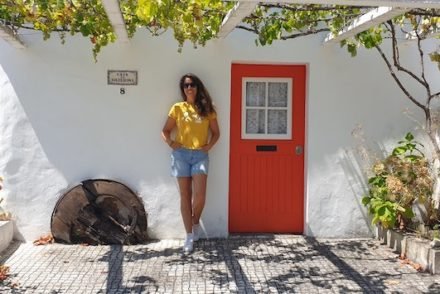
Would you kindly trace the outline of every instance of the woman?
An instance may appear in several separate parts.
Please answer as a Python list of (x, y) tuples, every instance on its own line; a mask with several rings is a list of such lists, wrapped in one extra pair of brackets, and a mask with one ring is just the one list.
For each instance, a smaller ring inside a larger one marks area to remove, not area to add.
[[(180, 89), (183, 101), (174, 104), (169, 112), (168, 117), (162, 131), (162, 139), (173, 149), (171, 159), (172, 175), (177, 177), (180, 192), (181, 202), (181, 213), (185, 229), (187, 234), (183, 249), (186, 254), (193, 250), (193, 242), (198, 240), (200, 231), (199, 221), (205, 204), (207, 179), (209, 164), (208, 153), (219, 139), (220, 133), (215, 110), (210, 95), (199, 78), (193, 74), (186, 74), (180, 80)], [(171, 138), (171, 133), (174, 128), (178, 129), (174, 139)], [(209, 137), (209, 130), (211, 134)]]

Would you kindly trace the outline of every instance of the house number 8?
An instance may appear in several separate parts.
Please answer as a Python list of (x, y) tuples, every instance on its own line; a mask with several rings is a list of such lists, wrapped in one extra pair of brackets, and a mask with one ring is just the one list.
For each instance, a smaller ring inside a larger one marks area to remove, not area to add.
[(125, 94), (125, 88), (121, 87), (120, 89), (120, 93), (121, 95)]

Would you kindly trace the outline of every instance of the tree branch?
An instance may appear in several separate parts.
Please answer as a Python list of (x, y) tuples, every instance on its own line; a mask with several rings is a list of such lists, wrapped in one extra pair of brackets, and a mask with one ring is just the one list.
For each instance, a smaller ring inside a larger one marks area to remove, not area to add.
[[(270, 21), (276, 20), (279, 21), (286, 22), (289, 20), (288, 19), (278, 16), (272, 15), (261, 17), (254, 14), (250, 14), (243, 19), (246, 20), (250, 20), (248, 21), (255, 20), (262, 21), (264, 20), (265, 22)], [(331, 18), (326, 18), (314, 19), (310, 21), (306, 22), (303, 23), (305, 24), (311, 24), (318, 25), (319, 22), (328, 22), (332, 21), (335, 17)]]
[[(376, 48), (380, 53), (382, 57), (386, 62), (392, 76), (401, 89), (412, 102), (418, 106), (424, 111), (425, 117), (425, 129), (429, 137), (433, 144), (437, 158), (440, 154), (440, 149), (435, 139), (435, 135), (432, 129), (432, 123), (431, 110), (429, 104), (429, 98), (426, 105), (424, 105), (415, 99), (402, 84), (392, 69), (391, 63), (388, 60), (383, 52), (376, 44)], [(392, 44), (393, 50), (392, 50), (394, 65), (398, 70), (404, 69), (402, 70), (407, 73), (415, 79), (423, 84), (423, 83), (416, 75), (400, 66), (399, 53), (398, 47), (393, 24), (391, 24), (392, 38)]]
[(248, 31), (254, 33), (258, 35), (259, 33), (256, 29), (250, 28), (245, 26), (239, 25), (237, 26), (236, 27), (236, 28)]
[[(313, 30), (312, 30), (305, 32), (298, 33), (280, 37), (281, 40), (293, 39), (299, 37), (315, 34), (322, 32), (328, 32), (331, 30), (324, 28), (323, 29)], [(245, 30), (256, 34), (258, 35), (261, 33), (256, 29), (255, 29), (240, 25), (239, 24), (236, 28)]]
[(415, 99), (408, 91), (403, 85), (395, 73), (390, 62), (382, 50), (377, 44), (375, 47), (378, 51), (380, 55), (385, 62), (388, 68), (390, 73), (395, 81), (399, 87), (412, 102), (417, 106), (422, 109), (425, 113), (426, 115), (427, 107)]
[(440, 98), (440, 91), (438, 92), (433, 94), (427, 99), (431, 99), (430, 100), (436, 97), (437, 96), (439, 96)]
[(432, 99), (431, 96), (431, 91), (430, 86), (426, 79), (425, 74), (424, 55), (424, 53), (421, 47), (421, 38), (418, 31), (415, 31), (415, 32), (417, 39), (417, 45), (419, 53), (421, 66), (421, 74), (422, 78), (425, 83), (426, 86), (425, 86), (427, 93), (428, 98), (427, 102), (428, 108)]
[(328, 32), (331, 30), (329, 29), (317, 29), (319, 30), (314, 30), (300, 33), (296, 34), (293, 34), (285, 36), (281, 36), (281, 38), (282, 40), (293, 39), (298, 37), (310, 35), (315, 34), (322, 32)]
[(408, 10), (407, 14), (412, 15), (429, 16), (436, 17), (440, 17), (440, 10), (436, 9), (429, 10), (419, 9), (414, 9), (409, 11)]
[(405, 68), (401, 66), (400, 61), (399, 52), (399, 48), (398, 48), (396, 35), (394, 25), (391, 20), (388, 22), (390, 26), (392, 37), (392, 47), (394, 66), (400, 71), (404, 72), (410, 76), (418, 82), (423, 86), (426, 87), (427, 83), (421, 79), (416, 75), (412, 72)]
[[(332, 6), (325, 6), (303, 5), (294, 5), (296, 6), (286, 4), (282, 4), (278, 3), (279, 4), (269, 3), (260, 3), (259, 6), (261, 7), (270, 8), (285, 9), (291, 11), (297, 12), (300, 11), (312, 11), (316, 12), (321, 11), (328, 11), (341, 10), (341, 8), (340, 7)], [(358, 9), (369, 9), (372, 7), (363, 6), (359, 6), (355, 8)], [(348, 11), (353, 10), (352, 8), (347, 8), (346, 10)]]

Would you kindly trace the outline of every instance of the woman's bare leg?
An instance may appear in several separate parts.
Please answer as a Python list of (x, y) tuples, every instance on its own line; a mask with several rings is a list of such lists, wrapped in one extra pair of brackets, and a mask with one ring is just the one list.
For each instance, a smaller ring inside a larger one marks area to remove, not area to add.
[(194, 188), (194, 193), (192, 207), (193, 214), (192, 217), (192, 223), (195, 224), (199, 224), (200, 218), (205, 205), (206, 197), (207, 175), (203, 174), (196, 174), (192, 176)]
[(192, 233), (192, 216), (193, 212), (192, 205), (192, 181), (191, 177), (178, 177), (177, 179), (178, 181), (181, 199), (181, 206), (180, 204), (181, 213), (185, 229), (187, 234)]

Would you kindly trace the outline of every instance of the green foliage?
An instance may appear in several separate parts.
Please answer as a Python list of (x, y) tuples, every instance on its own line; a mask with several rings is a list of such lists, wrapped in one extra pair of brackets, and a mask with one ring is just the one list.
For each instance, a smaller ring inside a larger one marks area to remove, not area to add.
[(363, 205), (367, 207), (369, 213), (373, 216), (372, 223), (375, 224), (379, 222), (386, 228), (394, 228), (398, 220), (401, 224), (405, 221), (409, 221), (414, 215), (412, 208), (413, 203), (417, 200), (421, 203), (427, 203), (431, 206), (431, 197), (433, 190), (433, 180), (431, 167), (420, 149), (423, 145), (415, 140), (411, 133), (407, 133), (404, 139), (398, 142), (398, 146), (395, 147), (392, 152), (386, 159), (375, 164), (372, 170), (374, 175), (368, 179), (369, 189), (369, 193), (362, 198)]
[[(83, 35), (91, 40), (95, 58), (103, 46), (115, 41), (116, 36), (106, 14), (101, 0), (0, 0), (0, 22), (14, 29), (27, 28), (41, 31), (45, 39), (49, 38), (53, 32), (58, 32), (63, 43), (66, 33)], [(205, 45), (207, 41), (216, 38), (224, 18), (235, 3), (231, 1), (209, 0), (120, 0), (119, 3), (129, 37), (132, 37), (139, 28), (144, 28), (156, 37), (168, 30), (172, 30), (180, 51), (186, 40), (190, 41), (194, 46)], [(282, 40), (324, 32), (336, 34), (344, 27), (348, 25), (357, 17), (371, 9), (370, 7), (359, 7), (328, 5), (307, 5), (260, 3), (251, 15), (245, 18), (239, 28), (256, 33), (256, 45), (269, 45), (278, 40)], [(414, 9), (392, 21), (403, 29), (417, 30), (421, 35), (437, 30), (440, 23), (437, 10), (429, 9)], [(389, 37), (390, 29), (385, 23), (341, 42), (341, 46), (346, 47), (353, 57), (360, 45), (370, 49), (380, 44), (385, 38)], [(438, 54), (432, 54), (431, 59), (439, 63)]]
[(438, 66), (438, 67), (440, 71), (440, 51), (436, 51), (429, 54), (429, 55), (432, 62), (436, 62)]
[[(204, 46), (207, 41), (215, 37), (219, 31), (223, 19), (227, 12), (233, 7), (234, 3), (217, 0), (193, 0), (185, 1), (163, 0), (138, 0), (136, 6), (134, 1), (121, 1), (122, 10), (129, 15), (134, 12), (137, 17), (127, 22), (130, 28), (130, 34), (133, 34), (135, 26), (144, 26), (148, 28), (154, 35), (158, 35), (165, 30), (172, 29), (174, 33), (174, 37), (178, 42), (180, 51), (186, 39), (190, 41), (196, 46), (200, 45)], [(136, 22), (134, 27), (131, 22)]]
[(0, 18), (5, 24), (16, 28), (20, 27), (31, 28), (42, 32), (44, 39), (48, 39), (53, 32), (58, 32), (63, 43), (65, 39), (65, 33), (69, 33), (73, 35), (79, 33), (86, 37), (90, 38), (93, 45), (93, 53), (95, 57), (99, 52), (102, 47), (115, 40), (115, 35), (100, 0), (77, 0), (73, 1), (53, 0), (0, 0)]
[(431, 239), (440, 239), (440, 234), (439, 225), (437, 224), (435, 225), (434, 225), (432, 229), (433, 229), (431, 233)]
[[(115, 41), (116, 36), (102, 4), (101, 0), (0, 0), (0, 24), (8, 25), (15, 30), (19, 28), (25, 28), (42, 31), (44, 39), (48, 39), (53, 32), (58, 32), (64, 44), (65, 33), (80, 34), (89, 38), (93, 46), (93, 53), (95, 57), (103, 46)], [(180, 49), (187, 39), (195, 45), (205, 45), (207, 41), (217, 36), (223, 18), (234, 3), (217, 0), (188, 0), (184, 1), (164, 0), (119, 0), (122, 15), (125, 21), (129, 37), (132, 37), (139, 27), (146, 27), (154, 36), (172, 28)]]
[(324, 31), (330, 31), (336, 33), (348, 23), (353, 17), (361, 15), (361, 9), (354, 7), (328, 5), (305, 5), (283, 4), (260, 4), (252, 14), (243, 20), (246, 29), (252, 31), (258, 35), (256, 42), (259, 45), (269, 45), (278, 40), (313, 34)]
[[(258, 35), (257, 44), (262, 45), (271, 45), (273, 41), (298, 37), (313, 34), (318, 32), (327, 31), (337, 35), (342, 28), (352, 23), (352, 21), (372, 8), (368, 7), (358, 7), (327, 5), (260, 4), (254, 13), (243, 21), (247, 25), (246, 29), (252, 31)], [(439, 11), (434, 9), (414, 9), (392, 20), (392, 24), (404, 32), (418, 32), (422, 38), (430, 32), (434, 32), (439, 29), (440, 23)], [(346, 47), (348, 51), (352, 56), (356, 56), (358, 47), (364, 47), (368, 49), (373, 48), (380, 45), (384, 39), (391, 37), (392, 31), (389, 24), (385, 23), (369, 29), (341, 42), (341, 47)], [(440, 64), (438, 54), (432, 54), (430, 58)]]

